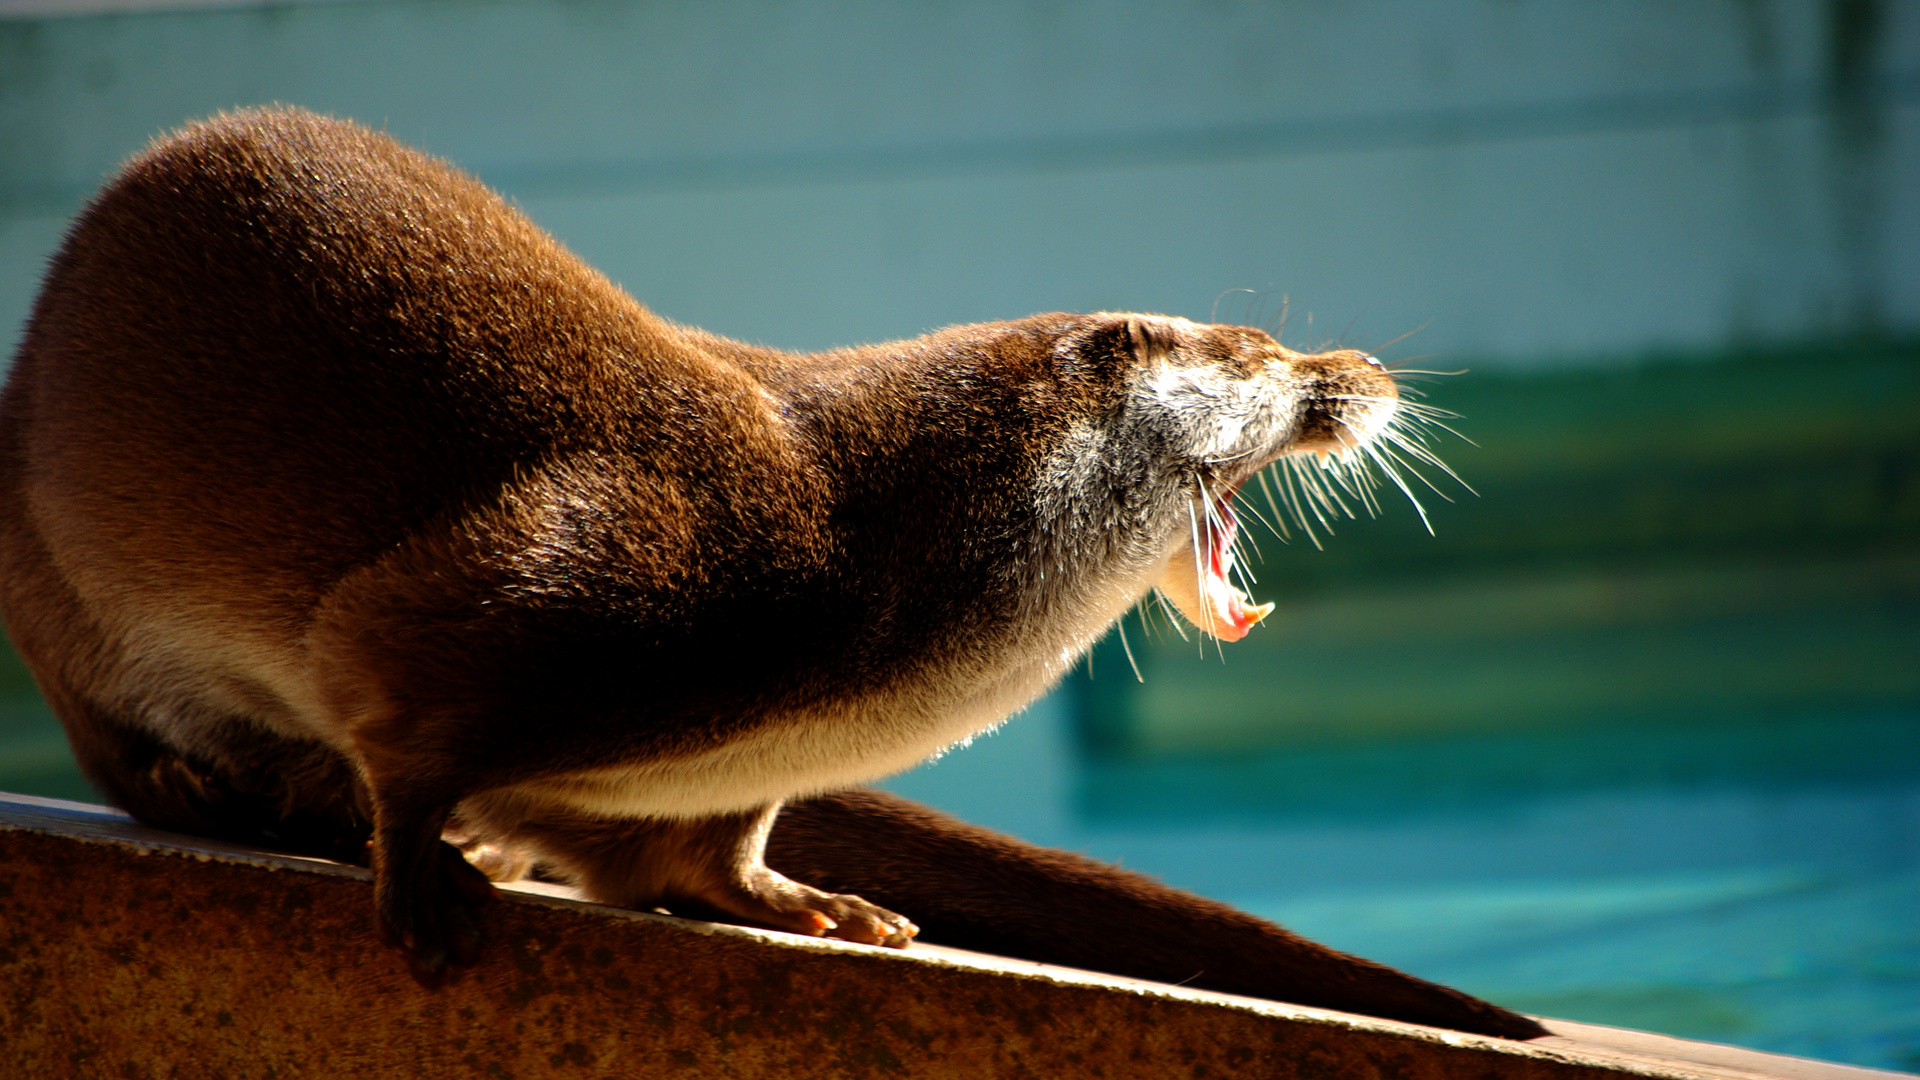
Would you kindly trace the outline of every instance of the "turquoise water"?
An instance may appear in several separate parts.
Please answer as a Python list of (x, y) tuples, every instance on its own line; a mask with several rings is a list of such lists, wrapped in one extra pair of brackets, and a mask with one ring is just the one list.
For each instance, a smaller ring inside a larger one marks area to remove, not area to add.
[[(1890, 1069), (1920, 1072), (1920, 754), (1920, 710), (1770, 719), (1772, 752), (1755, 754), (1751, 732), (1727, 723), (1660, 740), (1615, 740), (1641, 749), (1641, 770), (1609, 768), (1604, 738), (1512, 737), (1499, 747), (1483, 736), (1425, 738), (1353, 749), (1141, 764), (1119, 770), (1086, 764), (1074, 753), (1067, 707), (1048, 700), (995, 734), (895, 782), (895, 788), (974, 818), (1096, 856), (1229, 901), (1324, 942), (1527, 1011)], [(1460, 762), (1489, 756), (1551, 763), (1592, 783), (1461, 786)], [(1121, 778), (1141, 797), (1137, 807), (1118, 806)], [(1693, 771), (1675, 764), (1717, 756), (1720, 767)], [(1250, 796), (1264, 774), (1273, 797), (1263, 806)]]

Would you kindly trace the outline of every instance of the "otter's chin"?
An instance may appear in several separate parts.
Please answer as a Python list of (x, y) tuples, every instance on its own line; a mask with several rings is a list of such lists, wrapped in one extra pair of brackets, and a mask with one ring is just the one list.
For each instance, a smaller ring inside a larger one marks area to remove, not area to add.
[(1210, 509), (1196, 503), (1194, 522), (1187, 537), (1177, 540), (1157, 588), (1192, 625), (1223, 641), (1239, 641), (1274, 609), (1274, 603), (1256, 604), (1229, 580), (1235, 564), (1233, 541), (1239, 525), (1228, 497), (1217, 500)]

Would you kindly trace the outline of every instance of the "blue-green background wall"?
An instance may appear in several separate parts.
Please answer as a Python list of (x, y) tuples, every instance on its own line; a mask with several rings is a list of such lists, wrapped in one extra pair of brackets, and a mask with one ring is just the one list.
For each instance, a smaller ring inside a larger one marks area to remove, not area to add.
[(52, 17), (31, 13), (87, 7), (53, 0), (0, 4), (0, 326), (18, 326), (40, 262), (79, 198), (155, 133), (226, 107), (279, 100), (352, 117), (455, 160), (503, 188), (580, 253), (668, 316), (768, 343), (809, 348), (1045, 309), (1129, 308), (1207, 317), (1224, 289), (1255, 289), (1266, 314), (1290, 296), (1295, 340), (1339, 337), (1370, 346), (1423, 327), (1402, 351), (1516, 363), (1920, 325), (1920, 13), (1910, 5), (1849, 2), (1192, 2), (811, 3), (746, 0), (683, 4), (589, 0), (397, 0)]

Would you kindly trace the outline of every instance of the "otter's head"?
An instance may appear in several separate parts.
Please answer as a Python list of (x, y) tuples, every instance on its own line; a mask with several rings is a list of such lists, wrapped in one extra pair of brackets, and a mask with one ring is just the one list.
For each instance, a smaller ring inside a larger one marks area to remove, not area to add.
[(1426, 422), (1423, 407), (1402, 401), (1392, 376), (1374, 357), (1351, 349), (1309, 355), (1285, 348), (1259, 329), (1197, 323), (1163, 316), (1102, 313), (1059, 342), (1083, 363), (1091, 352), (1107, 357), (1103, 414), (1081, 420), (1058, 456), (1043, 502), (1075, 519), (1074, 535), (1101, 534), (1099, 551), (1082, 551), (1126, 581), (1148, 580), (1185, 619), (1218, 639), (1239, 640), (1274, 607), (1254, 604), (1233, 580), (1239, 575), (1237, 495), (1256, 478), (1275, 517), (1269, 523), (1285, 533), (1288, 516), (1313, 539), (1335, 515), (1353, 516), (1354, 503), (1372, 511), (1382, 478), (1404, 489), (1405, 455), (1436, 465), (1407, 424)]

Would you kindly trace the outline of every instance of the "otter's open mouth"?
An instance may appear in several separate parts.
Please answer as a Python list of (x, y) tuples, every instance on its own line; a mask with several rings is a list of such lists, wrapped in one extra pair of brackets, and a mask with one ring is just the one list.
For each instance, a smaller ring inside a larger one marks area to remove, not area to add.
[(1238, 559), (1234, 543), (1240, 524), (1232, 504), (1235, 487), (1192, 504), (1191, 535), (1187, 544), (1177, 544), (1159, 588), (1189, 622), (1211, 635), (1224, 641), (1238, 641), (1274, 609), (1274, 603), (1256, 604), (1230, 580)]

